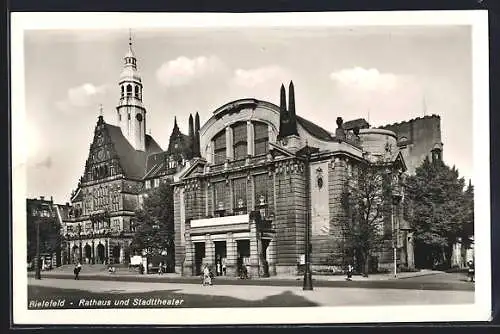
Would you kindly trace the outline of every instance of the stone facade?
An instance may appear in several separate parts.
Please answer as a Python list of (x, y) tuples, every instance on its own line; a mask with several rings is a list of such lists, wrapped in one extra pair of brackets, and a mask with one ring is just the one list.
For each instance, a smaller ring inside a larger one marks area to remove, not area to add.
[[(340, 199), (348, 182), (356, 182), (353, 172), (361, 164), (371, 164), (383, 158), (392, 175), (398, 176), (405, 171), (405, 161), (397, 144), (396, 134), (388, 130), (367, 128), (344, 130), (340, 118), (335, 135), (287, 110), (285, 100), (279, 107), (268, 102), (250, 99), (232, 102), (216, 110), (211, 118), (200, 128), (201, 157), (191, 160), (191, 166), (175, 176), (175, 191), (176, 271), (185, 275), (197, 275), (204, 264), (216, 267), (226, 264), (226, 274), (235, 275), (244, 267), (251, 276), (294, 275), (300, 270), (306, 250), (305, 238), (308, 218), (310, 214), (311, 260), (313, 269), (341, 270), (346, 263), (343, 241), (347, 216)], [(403, 233), (397, 215), (401, 203), (393, 204), (392, 191), (386, 199), (383, 229), (388, 239), (374, 255), (378, 268), (390, 267), (393, 262), (393, 242)], [(395, 242), (399, 265), (408, 265), (412, 250), (407, 250), (409, 243), (399, 245)], [(241, 135), (246, 139), (245, 155), (241, 155), (239, 144)], [(307, 159), (303, 153), (306, 148), (313, 149)], [(282, 100), (285, 95), (283, 85), (280, 93)], [(258, 140), (262, 140), (266, 143), (263, 147)], [(215, 157), (216, 153), (225, 155)]]

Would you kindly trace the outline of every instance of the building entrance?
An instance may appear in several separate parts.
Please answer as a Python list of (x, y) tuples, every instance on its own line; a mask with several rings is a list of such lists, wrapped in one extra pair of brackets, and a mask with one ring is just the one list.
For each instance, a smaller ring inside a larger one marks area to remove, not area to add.
[(105, 255), (105, 248), (103, 244), (99, 243), (97, 246), (97, 260), (99, 264), (103, 264), (104, 263)]
[(248, 240), (237, 240), (237, 266), (238, 272), (240, 276), (244, 273), (248, 273), (248, 267), (250, 264), (250, 241)]
[(91, 262), (92, 255), (91, 252), (91, 246), (87, 244), (86, 244), (84, 248), (85, 252), (85, 263), (88, 264)]
[(203, 260), (205, 257), (205, 243), (203, 242), (197, 242), (195, 243), (194, 244), (195, 258), (194, 269), (195, 273), (194, 273), (196, 276), (201, 275), (202, 270)]
[(222, 275), (226, 275), (223, 269), (223, 267), (225, 268), (226, 261), (227, 255), (226, 241), (216, 241), (214, 242), (215, 248), (215, 267), (216, 273), (218, 276)]
[(120, 263), (120, 246), (118, 245), (116, 246), (114, 246), (112, 250), (112, 258), (113, 264), (117, 264)]

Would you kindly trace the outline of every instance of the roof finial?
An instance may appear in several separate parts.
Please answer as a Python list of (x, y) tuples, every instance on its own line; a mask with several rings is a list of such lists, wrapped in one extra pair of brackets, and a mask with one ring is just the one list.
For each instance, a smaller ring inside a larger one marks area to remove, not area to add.
[(132, 37), (131, 28), (129, 28), (129, 46), (132, 47)]
[(102, 117), (103, 115), (103, 105), (102, 104), (103, 103), (99, 104), (99, 116)]

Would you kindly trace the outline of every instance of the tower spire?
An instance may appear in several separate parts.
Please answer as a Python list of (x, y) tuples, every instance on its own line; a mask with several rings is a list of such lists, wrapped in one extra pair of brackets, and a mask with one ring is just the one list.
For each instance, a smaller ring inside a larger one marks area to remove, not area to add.
[(103, 106), (101, 102), (99, 105), (99, 116), (102, 117), (103, 115)]
[(294, 86), (293, 81), (290, 81), (289, 88), (289, 102), (288, 100), (289, 105), (288, 112), (290, 119), (290, 134), (293, 134), (298, 135), (296, 118), (295, 101)]
[(118, 122), (123, 134), (129, 142), (136, 150), (146, 151), (146, 110), (143, 104), (143, 89), (141, 76), (137, 68), (137, 60), (132, 48), (132, 36), (131, 29), (129, 29), (128, 40), (128, 46), (127, 51), (123, 59), (124, 61), (118, 84), (120, 88), (120, 98), (117, 109)]
[(286, 136), (286, 123), (289, 123), (289, 117), (287, 109), (286, 98), (286, 94), (284, 85), (282, 83), (280, 90), (280, 124), (278, 138), (282, 138)]

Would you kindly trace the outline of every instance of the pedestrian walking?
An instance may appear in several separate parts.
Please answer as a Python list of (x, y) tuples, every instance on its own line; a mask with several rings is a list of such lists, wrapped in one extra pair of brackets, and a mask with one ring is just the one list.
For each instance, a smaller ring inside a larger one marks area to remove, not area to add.
[(216, 272), (217, 276), (223, 275), (222, 274), (221, 263), (222, 262), (218, 261), (216, 267)]
[(161, 275), (162, 273), (163, 266), (163, 262), (160, 262), (158, 269), (158, 274)]
[(79, 262), (75, 265), (74, 272), (75, 276), (74, 278), (75, 280), (79, 280), (79, 274), (81, 270), (81, 264)]
[(468, 264), (468, 280), (471, 282), (475, 282), (475, 273), (474, 262), (471, 260), (469, 260), (467, 264)]
[(349, 263), (347, 267), (347, 275), (346, 280), (350, 281), (352, 280), (353, 266)]
[(203, 286), (208, 285), (212, 285), (211, 273), (209, 267), (208, 269), (208, 265), (206, 265), (204, 266), (203, 275), (203, 280), (202, 284)]
[(227, 271), (226, 264), (226, 258), (223, 258), (222, 261), (222, 272), (225, 277), (226, 275), (226, 269)]

